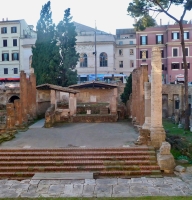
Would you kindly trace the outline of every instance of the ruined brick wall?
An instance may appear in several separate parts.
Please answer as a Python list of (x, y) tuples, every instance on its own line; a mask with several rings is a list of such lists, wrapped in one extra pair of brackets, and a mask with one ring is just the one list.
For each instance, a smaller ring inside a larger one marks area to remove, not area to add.
[(145, 109), (144, 92), (144, 82), (148, 82), (148, 73), (147, 66), (143, 66), (143, 67), (138, 68), (134, 70), (133, 69), (132, 76), (132, 104), (131, 102), (132, 108), (131, 107), (132, 113), (132, 117), (135, 118), (136, 118), (136, 123), (142, 126), (145, 120), (145, 114), (144, 114)]
[(34, 74), (30, 74), (32, 75), (28, 78), (26, 77), (26, 73), (23, 72), (25, 71), (21, 71), (20, 76), (20, 97), (22, 113), (23, 121), (26, 122), (28, 121), (28, 116), (30, 116), (30, 118), (36, 118), (36, 79)]

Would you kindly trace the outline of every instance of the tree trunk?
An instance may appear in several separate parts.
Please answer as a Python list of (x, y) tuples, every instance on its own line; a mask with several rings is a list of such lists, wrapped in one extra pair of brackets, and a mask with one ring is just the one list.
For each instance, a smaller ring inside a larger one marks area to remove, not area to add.
[(185, 115), (185, 124), (184, 128), (185, 130), (189, 130), (189, 114), (188, 97), (188, 68), (186, 58), (185, 46), (184, 37), (184, 33), (182, 20), (181, 19), (179, 23), (181, 35), (181, 45), (183, 54), (183, 58), (184, 72), (185, 81), (184, 82), (185, 93), (184, 97), (185, 101), (185, 109), (184, 107)]

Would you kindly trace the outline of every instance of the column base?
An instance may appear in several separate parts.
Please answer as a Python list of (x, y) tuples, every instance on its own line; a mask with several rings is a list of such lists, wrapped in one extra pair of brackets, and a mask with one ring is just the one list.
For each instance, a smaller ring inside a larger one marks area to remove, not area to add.
[(151, 117), (145, 117), (145, 121), (142, 127), (142, 129), (150, 130), (151, 126)]
[(150, 130), (140, 128), (142, 129), (139, 130), (139, 134), (140, 134), (136, 142), (133, 142), (137, 145), (149, 145), (150, 141)]
[(163, 127), (153, 127), (155, 128), (151, 128), (150, 131), (151, 145), (157, 149), (159, 149), (161, 146), (163, 141), (164, 143), (166, 136), (166, 135), (165, 131)]

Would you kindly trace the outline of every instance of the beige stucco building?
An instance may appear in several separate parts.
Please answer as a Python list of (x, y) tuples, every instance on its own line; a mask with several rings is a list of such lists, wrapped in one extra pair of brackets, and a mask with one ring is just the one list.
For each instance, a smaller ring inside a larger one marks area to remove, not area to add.
[(12, 81), (15, 82), (19, 81), (20, 77), (19, 76), (21, 70), (24, 70), (28, 76), (30, 74), (31, 60), (32, 56), (32, 52), (31, 47), (35, 44), (36, 38), (36, 34), (34, 30), (33, 32), (33, 26), (28, 25), (23, 19), (21, 20), (14, 20), (2, 19), (2, 21), (0, 21), (0, 54), (1, 54), (0, 59), (0, 79), (1, 83), (9, 81), (8, 82)]
[[(116, 29), (116, 35), (113, 35), (90, 27), (74, 22), (76, 28), (77, 34), (76, 49), (80, 56), (79, 62), (77, 64), (76, 68), (78, 73), (81, 77), (84, 82), (94, 76), (95, 72), (95, 67), (96, 65), (98, 75), (106, 75), (104, 76), (115, 74), (123, 74), (128, 76), (136, 66), (135, 67), (136, 53), (136, 36), (135, 38), (136, 32), (132, 29)], [(95, 50), (96, 52), (96, 63), (95, 60)], [(94, 36), (96, 32), (96, 37)]]

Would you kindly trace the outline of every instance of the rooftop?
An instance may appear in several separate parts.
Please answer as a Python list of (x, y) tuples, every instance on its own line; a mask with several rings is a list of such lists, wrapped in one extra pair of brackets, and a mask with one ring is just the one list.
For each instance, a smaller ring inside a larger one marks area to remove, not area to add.
[(80, 92), (75, 90), (74, 90), (67, 87), (62, 87), (57, 85), (47, 84), (44, 84), (36, 86), (36, 89), (39, 90), (51, 90), (51, 89), (62, 92), (72, 93), (75, 94)]

